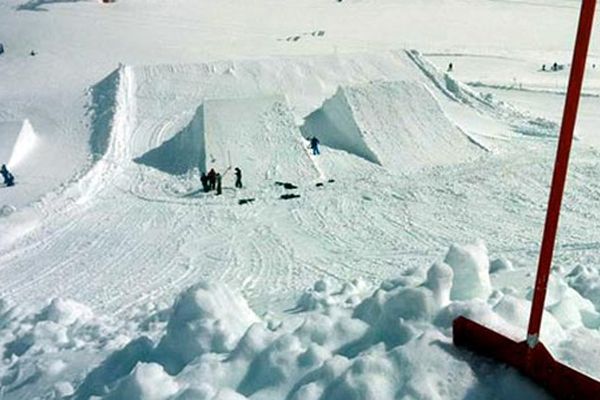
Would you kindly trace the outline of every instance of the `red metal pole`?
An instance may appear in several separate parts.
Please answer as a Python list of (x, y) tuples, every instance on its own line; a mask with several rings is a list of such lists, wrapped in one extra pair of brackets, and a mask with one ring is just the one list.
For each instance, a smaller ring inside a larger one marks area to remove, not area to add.
[(561, 205), (567, 173), (570, 152), (585, 69), (595, 10), (596, 0), (583, 0), (570, 75), (556, 157), (544, 230), (529, 324), (527, 341), (531, 349), (539, 343), (539, 335), (547, 288), (547, 284), (550, 272)]

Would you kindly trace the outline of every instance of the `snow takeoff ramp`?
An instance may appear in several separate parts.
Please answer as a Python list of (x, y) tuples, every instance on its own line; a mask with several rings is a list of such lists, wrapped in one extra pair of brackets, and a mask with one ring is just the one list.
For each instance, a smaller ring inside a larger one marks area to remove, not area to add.
[(472, 141), (454, 124), (448, 118), (430, 91), (420, 82), (396, 81), (398, 82), (374, 82), (362, 85), (340, 87), (335, 95), (324, 103), (321, 108), (309, 115), (301, 129), (306, 137), (317, 136), (324, 145), (346, 151), (392, 170), (408, 171), (426, 167), (453, 164), (469, 160), (481, 154), (482, 148)]
[(292, 181), (297, 182), (307, 178), (316, 178), (318, 174), (303, 148), (306, 144), (294, 122), (293, 117), (283, 97), (276, 96), (242, 99), (208, 100), (204, 103), (205, 150), (207, 171), (211, 168), (222, 173), (229, 168), (239, 167), (243, 171), (245, 183), (255, 184), (265, 179)]
[(2, 145), (0, 148), (0, 164), (5, 163), (12, 168), (24, 161), (36, 145), (38, 138), (29, 121), (26, 119), (22, 122), (8, 122), (0, 123), (0, 138)]

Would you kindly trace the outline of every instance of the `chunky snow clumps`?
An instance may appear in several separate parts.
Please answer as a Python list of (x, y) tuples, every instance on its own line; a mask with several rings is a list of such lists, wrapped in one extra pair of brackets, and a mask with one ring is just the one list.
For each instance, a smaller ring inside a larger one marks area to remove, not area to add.
[[(172, 307), (161, 312), (164, 322), (154, 335), (138, 327), (124, 335), (122, 329), (111, 329), (115, 322), (97, 317), (89, 308), (69, 300), (55, 299), (39, 312), (28, 313), (0, 302), (0, 341), (5, 362), (0, 366), (0, 378), (6, 390), (22, 395), (28, 379), (35, 379), (48, 386), (48, 398), (159, 400), (211, 399), (215, 400), (264, 399), (314, 400), (321, 399), (460, 399), (471, 396), (483, 398), (494, 393), (504, 399), (526, 394), (528, 398), (546, 398), (543, 393), (509, 369), (491, 364), (452, 345), (451, 328), (453, 319), (460, 315), (470, 317), (518, 339), (524, 338), (530, 302), (510, 290), (500, 291), (492, 289), (490, 271), (514, 271), (509, 261), (500, 257), (490, 265), (486, 246), (480, 242), (473, 245), (452, 245), (444, 259), (435, 263), (422, 276), (418, 272), (383, 282), (377, 289), (361, 279), (343, 283), (321, 279), (299, 297), (296, 310), (276, 316), (257, 316), (243, 297), (223, 284), (202, 282), (191, 287), (178, 296)], [(577, 268), (568, 277), (569, 284), (554, 275), (550, 287), (542, 335), (551, 348), (575, 365), (588, 365), (568, 342), (599, 352), (600, 346), (589, 346), (599, 335), (600, 317), (588, 294), (595, 301), (596, 286), (588, 282), (595, 272)]]

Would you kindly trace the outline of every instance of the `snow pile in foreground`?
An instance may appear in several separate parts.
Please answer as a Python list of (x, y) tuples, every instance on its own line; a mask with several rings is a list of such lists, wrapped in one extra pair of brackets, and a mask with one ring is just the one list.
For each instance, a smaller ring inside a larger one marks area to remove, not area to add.
[[(257, 316), (242, 297), (222, 284), (201, 282), (182, 293), (171, 308), (147, 319), (136, 328), (115, 328), (115, 322), (97, 317), (87, 307), (68, 300), (55, 299), (40, 312), (27, 313), (0, 302), (0, 342), (4, 352), (0, 375), (6, 398), (40, 395), (51, 397), (164, 400), (203, 399), (415, 399), (504, 398), (547, 398), (543, 392), (512, 370), (494, 364), (452, 346), (451, 325), (454, 318), (462, 314), (519, 339), (524, 337), (530, 303), (513, 295), (512, 289), (492, 290), (489, 270), (506, 270), (512, 268), (507, 260), (499, 259), (490, 264), (485, 244), (465, 246), (452, 245), (444, 260), (435, 263), (422, 275), (418, 271), (383, 283), (373, 291), (362, 279), (342, 284), (322, 279), (300, 296), (296, 309), (280, 318), (271, 315)], [(598, 376), (600, 368), (583, 359), (600, 352), (598, 327), (600, 318), (593, 304), (557, 276), (552, 278), (542, 336), (560, 359)], [(581, 293), (594, 292), (594, 287), (580, 284), (592, 272), (575, 269), (569, 278)], [(150, 332), (151, 321), (157, 322), (157, 335), (140, 336), (140, 330)]]

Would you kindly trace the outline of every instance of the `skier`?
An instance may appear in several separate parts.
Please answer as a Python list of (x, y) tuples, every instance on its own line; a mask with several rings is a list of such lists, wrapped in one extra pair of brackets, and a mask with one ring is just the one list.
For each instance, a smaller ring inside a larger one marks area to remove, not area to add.
[(546, 66), (544, 63), (542, 66), (542, 71), (546, 71)]
[(449, 63), (448, 67), (447, 72), (452, 72), (453, 70), (453, 63)]
[(3, 164), (0, 169), (0, 173), (4, 179), (4, 183), (7, 187), (14, 186), (14, 176), (8, 170), (5, 164)]
[(241, 188), (243, 187), (242, 182), (242, 173), (240, 168), (236, 166), (235, 171), (235, 175), (236, 179), (235, 182), (235, 187), (237, 188)]
[(216, 173), (216, 195), (221, 195), (222, 193), (222, 178), (220, 173)]
[(217, 175), (214, 169), (212, 167), (211, 169), (207, 175), (209, 186), (209, 190), (214, 190), (216, 187), (216, 175)]
[(204, 171), (203, 172), (202, 170), (200, 179), (201, 181), (202, 187), (205, 193), (209, 191), (209, 185), (208, 178)]
[(319, 146), (320, 142), (317, 137), (312, 137), (310, 140), (310, 147), (313, 151), (313, 155), (319, 155), (320, 153)]

